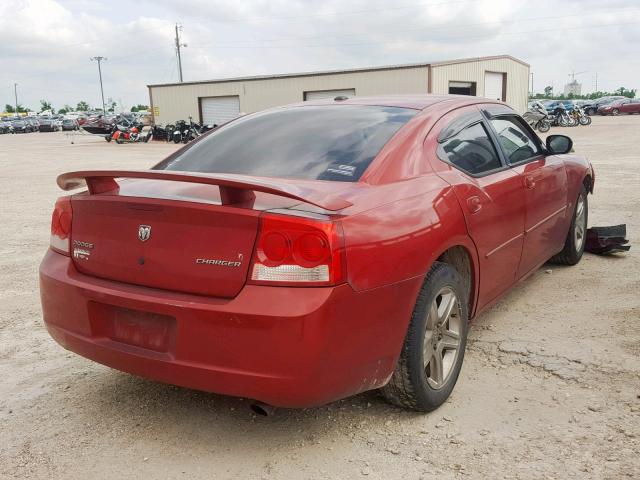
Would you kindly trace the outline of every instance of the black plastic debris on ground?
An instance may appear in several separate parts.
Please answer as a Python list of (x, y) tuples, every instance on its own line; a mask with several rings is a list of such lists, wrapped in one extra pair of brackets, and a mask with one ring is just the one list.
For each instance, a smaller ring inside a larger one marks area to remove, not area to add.
[(587, 252), (602, 255), (629, 251), (631, 245), (625, 245), (629, 242), (626, 236), (626, 224), (604, 227), (593, 227), (588, 229), (585, 248)]

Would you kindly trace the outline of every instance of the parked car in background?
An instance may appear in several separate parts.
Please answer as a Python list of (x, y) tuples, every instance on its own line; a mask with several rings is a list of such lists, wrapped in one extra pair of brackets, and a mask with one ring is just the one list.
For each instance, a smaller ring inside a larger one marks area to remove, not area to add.
[(591, 101), (584, 104), (583, 107), (585, 111), (588, 115), (593, 115), (597, 113), (599, 108), (606, 105), (611, 103), (617, 100), (625, 99), (627, 97), (621, 96), (605, 96)]
[(33, 131), (33, 129), (32, 125), (25, 120), (23, 119), (17, 119), (19, 120), (14, 120), (12, 123), (13, 133), (29, 133)]
[(553, 100), (551, 101), (543, 102), (543, 103), (549, 114), (553, 114), (556, 110), (561, 103), (567, 112), (571, 112), (574, 108), (575, 105), (573, 100)]
[(59, 131), (58, 121), (54, 118), (50, 117), (43, 117), (38, 120), (39, 125), (38, 130), (41, 132), (55, 132)]
[(66, 118), (62, 120), (62, 130), (65, 131), (73, 130), (77, 130), (79, 129), (79, 125), (78, 120), (69, 118)]
[(57, 199), (51, 222), (50, 247), (40, 266), (40, 289), (44, 321), (51, 336), (67, 349), (111, 367), (167, 383), (247, 398), (282, 407), (313, 407), (379, 387), (388, 401), (407, 409), (430, 411), (444, 403), (454, 388), (463, 362), (469, 321), (549, 260), (572, 266), (580, 261), (585, 247), (588, 209), (587, 194), (593, 191), (594, 172), (588, 160), (572, 152), (571, 138), (550, 134), (544, 143), (513, 109), (504, 104), (476, 97), (416, 95), (311, 101), (247, 115), (207, 133), (147, 171), (78, 171), (60, 175), (56, 181), (63, 190), (88, 189)]
[(4, 134), (13, 133), (13, 131), (12, 122), (8, 119), (1, 119), (0, 122), (0, 134)]
[(25, 117), (25, 122), (29, 125), (30, 131), (31, 132), (35, 132), (39, 131), (39, 120), (35, 117)]
[(616, 100), (608, 104), (602, 106), (598, 108), (598, 113), (602, 115), (617, 115), (625, 113), (629, 114), (640, 113), (640, 100), (626, 98), (624, 99)]

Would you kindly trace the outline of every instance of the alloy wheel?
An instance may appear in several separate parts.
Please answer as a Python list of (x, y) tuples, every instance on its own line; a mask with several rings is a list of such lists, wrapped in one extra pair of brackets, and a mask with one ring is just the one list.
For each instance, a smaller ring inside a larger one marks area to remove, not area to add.
[(444, 287), (435, 297), (427, 313), (426, 327), (423, 344), (423, 355), (424, 369), (427, 381), (431, 388), (440, 389), (446, 384), (453, 370), (460, 350), (461, 332), (461, 308), (455, 292), (450, 287)]
[(583, 244), (585, 240), (586, 228), (586, 213), (584, 196), (580, 195), (576, 208), (575, 222), (574, 235), (574, 240), (576, 251), (580, 252), (582, 248)]

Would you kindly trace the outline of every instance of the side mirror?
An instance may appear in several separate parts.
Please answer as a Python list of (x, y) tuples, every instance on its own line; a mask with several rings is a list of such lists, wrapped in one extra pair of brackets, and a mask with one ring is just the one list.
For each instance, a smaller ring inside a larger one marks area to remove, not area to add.
[(562, 135), (549, 135), (546, 139), (546, 147), (548, 152), (552, 154), (565, 154), (571, 152), (573, 146), (573, 142), (568, 136)]

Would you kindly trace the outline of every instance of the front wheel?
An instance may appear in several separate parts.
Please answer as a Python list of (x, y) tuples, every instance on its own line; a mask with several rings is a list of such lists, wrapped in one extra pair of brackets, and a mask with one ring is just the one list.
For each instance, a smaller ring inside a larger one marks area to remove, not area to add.
[(448, 264), (436, 261), (426, 276), (420, 291), (396, 367), (388, 384), (381, 389), (383, 396), (391, 403), (404, 408), (424, 412), (432, 411), (446, 401), (454, 388), (462, 366), (467, 337), (468, 317), (468, 295), (462, 278), (455, 268)]
[(540, 120), (537, 125), (537, 129), (542, 133), (544, 133), (550, 130), (551, 126), (549, 121), (547, 120)]
[(570, 265), (576, 265), (581, 259), (585, 249), (588, 218), (588, 201), (586, 188), (582, 186), (576, 203), (572, 220), (565, 242), (563, 250), (551, 258), (550, 262), (559, 264)]
[(619, 115), (620, 111), (619, 113), (619, 109), (615, 108), (612, 110), (612, 114), (615, 116)]

